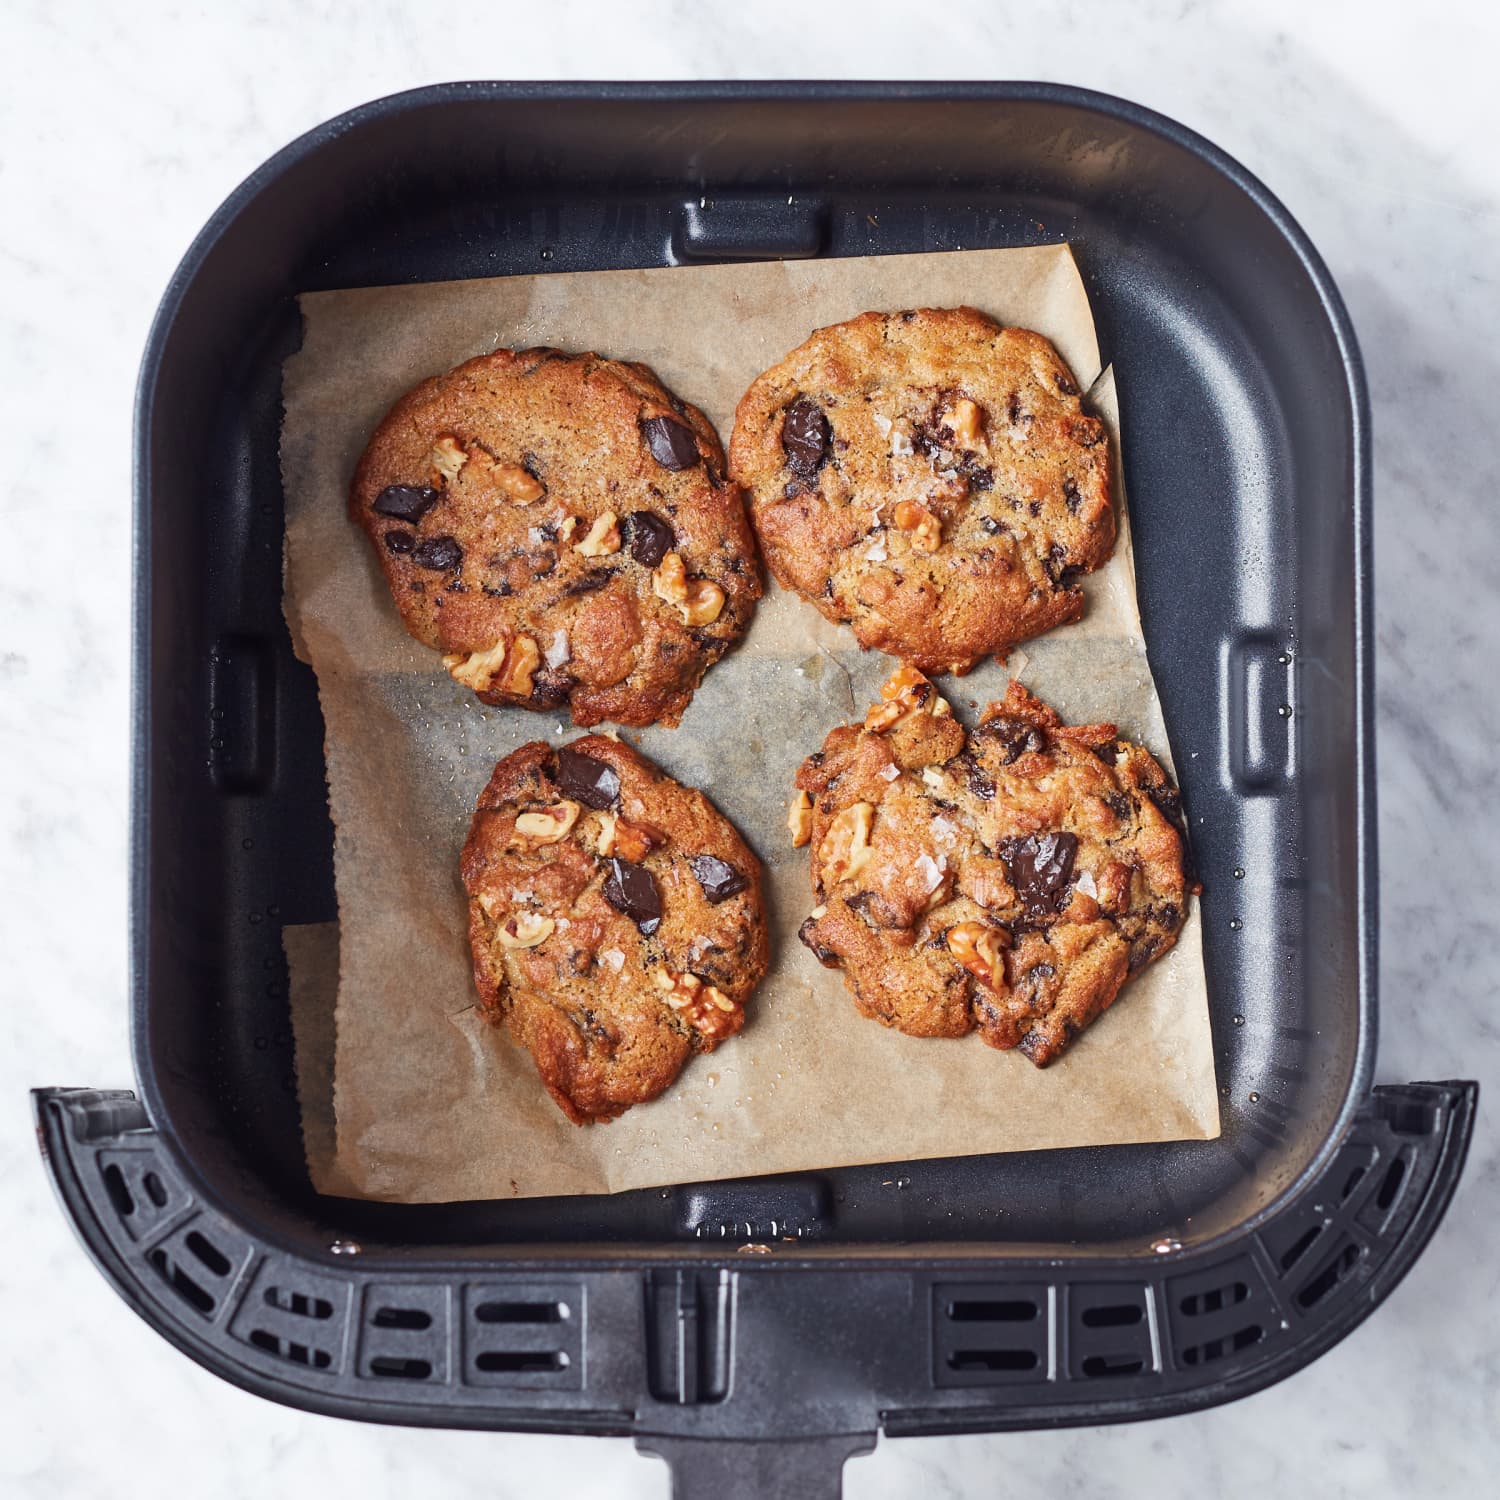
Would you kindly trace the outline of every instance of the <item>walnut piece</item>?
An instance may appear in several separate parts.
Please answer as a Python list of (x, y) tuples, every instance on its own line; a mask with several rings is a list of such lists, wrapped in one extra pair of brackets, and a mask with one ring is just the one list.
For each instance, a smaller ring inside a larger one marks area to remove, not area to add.
[(581, 811), (580, 804), (569, 800), (563, 800), (545, 807), (518, 815), (515, 822), (515, 832), (524, 839), (539, 844), (555, 843), (566, 837), (576, 823)]
[(812, 829), (812, 804), (809, 794), (804, 791), (797, 791), (790, 804), (787, 820), (787, 826), (792, 838), (793, 848), (802, 847), (810, 841)]
[(668, 552), (652, 574), (653, 592), (661, 599), (676, 606), (681, 612), (686, 624), (696, 626), (707, 624), (718, 618), (724, 606), (725, 596), (719, 586), (705, 579), (689, 579), (680, 553)]
[(509, 499), (519, 504), (529, 504), (539, 499), (546, 493), (545, 486), (523, 466), (511, 464), (504, 464), (494, 467), (494, 476), (499, 486)]
[(621, 537), (618, 527), (618, 519), (614, 511), (606, 511), (597, 518), (584, 538), (574, 545), (574, 550), (586, 557), (600, 557), (620, 551)]
[(528, 635), (518, 633), (496, 685), (501, 692), (521, 698), (530, 698), (533, 688), (533, 678), (541, 658), (540, 650), (536, 641)]
[(737, 1007), (733, 1001), (715, 986), (707, 985), (692, 973), (676, 974), (662, 966), (653, 969), (653, 979), (667, 1005), (681, 1014), (695, 1030), (710, 1038), (727, 1034), (732, 1030)]
[(941, 543), (941, 523), (935, 515), (920, 503), (910, 500), (903, 500), (895, 508), (893, 519), (898, 529), (911, 534), (912, 545), (915, 550), (930, 553), (937, 551)]
[(511, 949), (522, 949), (534, 947), (545, 941), (554, 932), (556, 924), (553, 919), (537, 913), (521, 912), (513, 915), (497, 927), (497, 936), (502, 946)]
[(842, 810), (832, 821), (822, 843), (821, 881), (824, 888), (831, 888), (844, 880), (856, 877), (868, 862), (871, 852), (869, 841), (874, 813), (873, 804), (859, 801)]
[(437, 439), (430, 453), (429, 460), (432, 468), (447, 482), (454, 481), (469, 459), (467, 452), (452, 435), (445, 435)]
[(964, 968), (982, 982), (996, 990), (1003, 988), (1004, 980), (1002, 949), (1004, 945), (1002, 931), (979, 922), (967, 921), (958, 923), (947, 932), (946, 940), (949, 950)]
[(971, 399), (959, 398), (943, 415), (943, 423), (953, 432), (955, 441), (959, 447), (972, 451), (982, 451), (986, 446), (983, 432), (984, 420), (982, 411)]
[(873, 706), (867, 713), (864, 727), (870, 733), (883, 733), (891, 728), (909, 713), (925, 711), (937, 718), (951, 716), (951, 708), (926, 677), (914, 668), (902, 665), (881, 686), (882, 704)]
[(531, 697), (534, 674), (541, 660), (540, 650), (534, 639), (524, 634), (518, 634), (513, 641), (503, 637), (487, 650), (466, 654), (445, 654), (442, 663), (454, 679), (477, 692), (494, 690), (521, 698)]
[(640, 862), (654, 848), (665, 842), (665, 836), (658, 830), (648, 825), (630, 823), (607, 811), (597, 813), (599, 824), (596, 840), (597, 852), (603, 857), (617, 856), (635, 863)]

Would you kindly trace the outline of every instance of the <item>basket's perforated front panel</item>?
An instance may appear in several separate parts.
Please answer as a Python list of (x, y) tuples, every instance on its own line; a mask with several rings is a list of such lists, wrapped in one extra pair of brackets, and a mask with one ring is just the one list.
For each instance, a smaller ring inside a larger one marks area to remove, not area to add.
[(215, 1368), (268, 1394), (321, 1409), (403, 1421), (773, 1438), (873, 1430), (879, 1421), (892, 1433), (1159, 1414), (1255, 1388), (1301, 1365), (1368, 1314), (1419, 1253), (1455, 1186), (1473, 1118), (1473, 1085), (1419, 1085), (1378, 1091), (1322, 1173), (1256, 1231), (1196, 1252), (1168, 1243), (1137, 1259), (950, 1258), (940, 1270), (891, 1256), (854, 1271), (774, 1244), (747, 1256), (700, 1244), (654, 1262), (465, 1267), (417, 1247), (396, 1256), (342, 1239), (301, 1255), (270, 1244), (196, 1197), (150, 1130), (120, 1131), (98, 1116), (99, 1095), (62, 1093), (43, 1104), (42, 1133), (63, 1198), (96, 1258), (153, 1323)]
[[(1313, 286), (1272, 224), (1206, 163), (1129, 125), (1058, 103), (891, 104), (642, 102), (526, 104), (471, 98), (347, 129), (280, 174), (202, 261), (144, 395), (150, 605), (146, 645), (149, 864), (137, 916), (147, 958), (136, 1018), (143, 1079), (154, 1113), (214, 1190), (287, 1236), (319, 1238), (326, 1232), (488, 1249), (508, 1241), (665, 1241), (738, 1236), (774, 1219), (812, 1240), (1049, 1243), (1137, 1246), (1167, 1230), (1187, 1240), (1232, 1228), (1288, 1183), (1322, 1147), (1355, 1079), (1363, 1012), (1356, 971), (1360, 917), (1355, 879), (1350, 384)], [(315, 683), (291, 655), (280, 611), (279, 370), (298, 335), (292, 292), (326, 286), (663, 263), (677, 256), (762, 248), (779, 237), (832, 255), (1072, 240), (1094, 300), (1102, 344), (1119, 377), (1143, 614), (1206, 889), (1201, 906), (1225, 1118), (1221, 1142), (854, 1168), (791, 1184), (416, 1209), (314, 1199), (302, 1176), (279, 925), (329, 919), (334, 910)]]

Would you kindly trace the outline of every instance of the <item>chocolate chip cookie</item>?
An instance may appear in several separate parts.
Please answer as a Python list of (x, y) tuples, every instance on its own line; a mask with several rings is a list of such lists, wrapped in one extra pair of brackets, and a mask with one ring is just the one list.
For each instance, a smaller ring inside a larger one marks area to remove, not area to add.
[(692, 1054), (709, 1051), (743, 1027), (746, 1001), (768, 967), (768, 943), (758, 861), (732, 825), (697, 791), (678, 784), (632, 748), (598, 734), (561, 748), (533, 741), (499, 762), (478, 802), (461, 860), (475, 978), (482, 1007), (530, 1050), (548, 1092), (574, 1124), (608, 1119), (667, 1090)]
[(1069, 726), (1016, 682), (967, 734), (928, 679), (906, 666), (893, 675), (863, 724), (836, 728), (799, 769), (790, 823), (794, 843), (809, 845), (815, 908), (799, 935), (825, 966), (841, 967), (861, 1013), (912, 1036), (955, 1037), (976, 1029), (991, 1047), (1020, 1049), (1038, 1067), (1052, 1062), (1115, 998), (1129, 977), (1174, 946), (1189, 896), (1178, 794), (1147, 750), (1118, 739), (1114, 724)]
[(1072, 374), (1048, 341), (1032, 331), (1002, 327), (970, 307), (867, 314), (821, 330), (755, 381), (739, 403), (730, 448), (731, 473), (750, 493), (754, 525), (770, 572), (836, 623), (850, 623), (861, 645), (880, 649), (927, 672), (966, 671), (981, 658), (1081, 616), (1085, 602), (1075, 580), (1108, 560), (1115, 541), (1108, 442), (1102, 422), (1084, 413)]
[(443, 656), (448, 671), (487, 702), (547, 710), (569, 703), (575, 723), (676, 724), (706, 670), (746, 629), (761, 589), (754, 548), (739, 488), (726, 480), (722, 446), (704, 415), (667, 391), (647, 367), (584, 354), (535, 349), (486, 355), (424, 382), (399, 400), (377, 428), (355, 472), (350, 512), (371, 540), (407, 630)]

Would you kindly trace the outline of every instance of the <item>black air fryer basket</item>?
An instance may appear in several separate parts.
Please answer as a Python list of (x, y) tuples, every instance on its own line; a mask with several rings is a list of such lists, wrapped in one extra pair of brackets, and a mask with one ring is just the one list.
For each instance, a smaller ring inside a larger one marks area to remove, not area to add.
[[(837, 1494), (843, 1458), (887, 1434), (996, 1430), (1130, 1419), (1193, 1410), (1260, 1388), (1296, 1370), (1364, 1319), (1415, 1260), (1450, 1202), (1473, 1125), (1472, 1082), (1372, 1087), (1376, 1011), (1369, 420), (1359, 351), (1330, 275), (1287, 212), (1241, 168), (1193, 133), (1128, 103), (1052, 85), (474, 85), (422, 89), (350, 112), (284, 149), (234, 194), (199, 237), (170, 285), (148, 344), (137, 404), (132, 927), (135, 1094), (38, 1090), (40, 1137), (65, 1208), (106, 1276), (163, 1336), (225, 1378), (295, 1407), (392, 1423), (628, 1435), (672, 1461), (679, 1495)], [(281, 615), (280, 369), (301, 336), (295, 294), (323, 288), (730, 259), (942, 250), (1071, 241), (1120, 385), (1142, 615), (1195, 840), (1223, 1124), (1220, 1140), (919, 1161), (584, 1198), (407, 1206), (322, 1198), (308, 1186), (299, 1129), (280, 926), (336, 916), (316, 683), (293, 655)]]

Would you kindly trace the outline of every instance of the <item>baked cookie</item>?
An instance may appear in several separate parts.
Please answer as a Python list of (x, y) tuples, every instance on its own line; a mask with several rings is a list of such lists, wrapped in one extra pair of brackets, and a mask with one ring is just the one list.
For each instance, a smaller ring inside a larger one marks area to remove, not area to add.
[(862, 646), (880, 649), (927, 672), (962, 671), (1026, 638), (1081, 617), (1084, 599), (1074, 580), (1108, 560), (1115, 541), (1108, 442), (1102, 422), (1083, 413), (1073, 376), (1047, 340), (1028, 330), (1003, 328), (971, 307), (867, 314), (816, 333), (753, 383), (739, 404), (730, 449), (731, 473), (750, 493), (754, 525), (770, 572), (835, 623), (849, 623)]
[(404, 623), (414, 638), (443, 653), (448, 671), (487, 702), (550, 710), (568, 702), (575, 723), (676, 724), (707, 668), (745, 631), (760, 593), (758, 569), (741, 493), (724, 478), (725, 457), (704, 414), (674, 397), (646, 366), (534, 348), (479, 357), (418, 386), (398, 401), (375, 431), (353, 477), (350, 513), (370, 537)]
[(1174, 945), (1189, 895), (1177, 792), (1147, 750), (1117, 739), (1113, 724), (1069, 726), (1016, 682), (967, 734), (928, 679), (906, 666), (892, 676), (863, 724), (836, 728), (799, 769), (790, 820), (794, 843), (809, 843), (815, 908), (799, 935), (825, 965), (842, 968), (860, 1012), (912, 1036), (954, 1037), (975, 1029), (994, 1048), (1019, 1048), (1035, 1065), (1046, 1066), (1113, 1001), (1128, 978)]
[(461, 860), (475, 978), (482, 1007), (531, 1051), (545, 1087), (569, 1119), (578, 1124), (609, 1119), (664, 1092), (694, 1052), (707, 1052), (742, 1028), (746, 1001), (767, 968), (768, 944), (757, 860), (733, 826), (697, 791), (678, 784), (632, 748), (601, 734), (557, 748), (540, 741), (526, 744), (499, 762), (479, 799)]

